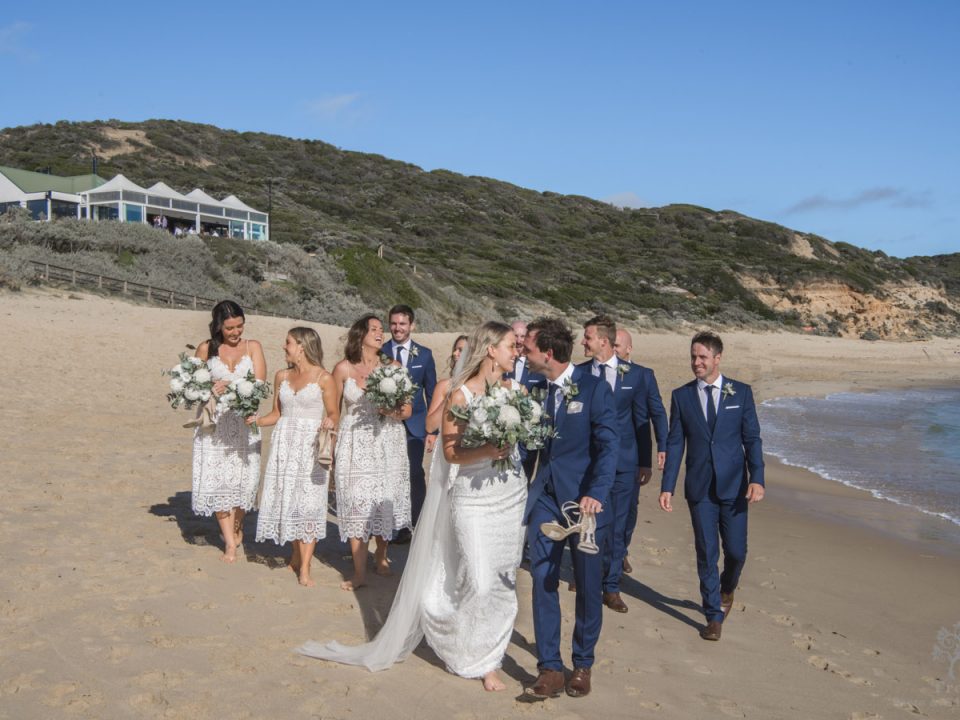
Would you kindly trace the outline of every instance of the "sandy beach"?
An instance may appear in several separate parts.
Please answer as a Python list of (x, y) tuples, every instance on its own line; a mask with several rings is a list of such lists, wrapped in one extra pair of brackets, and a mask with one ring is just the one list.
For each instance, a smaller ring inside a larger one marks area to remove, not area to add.
[[(425, 645), (403, 663), (380, 674), (300, 657), (292, 650), (306, 639), (360, 642), (380, 626), (398, 581), (371, 575), (370, 586), (352, 595), (337, 587), (350, 564), (332, 519), (314, 565), (315, 588), (301, 588), (284, 565), (285, 548), (253, 543), (253, 518), (247, 518), (245, 551), (234, 566), (223, 564), (214, 520), (194, 517), (190, 509), (191, 434), (180, 426), (191, 416), (169, 410), (160, 370), (173, 364), (179, 351), (206, 338), (207, 313), (145, 307), (90, 295), (30, 290), (0, 294), (1, 369), (7, 401), (0, 443), (0, 718), (443, 718), (820, 718), (956, 718), (960, 713), (960, 661), (951, 679), (948, 659), (933, 657), (939, 630), (960, 624), (960, 546), (950, 540), (948, 523), (768, 459), (767, 500), (751, 510), (750, 555), (721, 643), (704, 643), (696, 633), (702, 621), (690, 521), (683, 506), (669, 516), (656, 508), (659, 478), (642, 491), (639, 522), (631, 552), (634, 570), (622, 586), (629, 614), (605, 613), (590, 697), (529, 704), (515, 699), (536, 673), (528, 573), (519, 572), (520, 614), (504, 666), (507, 692), (484, 694), (479, 683), (449, 675)], [(960, 339), (876, 344), (796, 334), (725, 333), (724, 373), (753, 384), (759, 400), (782, 396), (957, 383), (960, 379)], [(655, 370), (664, 395), (691, 377), (686, 355), (692, 326), (634, 337), (634, 358)], [(246, 336), (263, 342), (272, 379), (291, 320), (248, 316)], [(322, 335), (328, 368), (341, 357), (344, 328), (313, 325)], [(442, 359), (456, 334), (416, 335)], [(564, 593), (564, 653), (568, 659), (574, 593)], [(406, 548), (391, 549), (395, 571), (402, 571)]]

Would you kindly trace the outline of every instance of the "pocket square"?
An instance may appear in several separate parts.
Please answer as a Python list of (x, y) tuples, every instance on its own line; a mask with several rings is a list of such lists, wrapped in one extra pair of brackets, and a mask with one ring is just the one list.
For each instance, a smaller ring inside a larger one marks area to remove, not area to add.
[(736, 409), (740, 408), (740, 405), (731, 405), (729, 406), (725, 406), (725, 409), (729, 410)]
[(567, 407), (567, 414), (573, 414), (580, 413), (583, 409), (583, 403), (578, 401), (571, 401)]
[(417, 369), (422, 367), (422, 365), (415, 365), (413, 366), (409, 366), (408, 370), (409, 369)]
[(625, 385), (621, 386), (622, 391), (623, 390), (626, 390), (633, 389), (633, 386), (626, 386)]

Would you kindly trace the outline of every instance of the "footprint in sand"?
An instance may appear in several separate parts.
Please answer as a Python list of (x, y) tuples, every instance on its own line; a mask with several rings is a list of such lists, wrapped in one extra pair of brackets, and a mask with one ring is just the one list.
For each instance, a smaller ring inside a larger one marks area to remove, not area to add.
[(875, 684), (867, 679), (856, 676), (849, 672), (844, 670), (835, 664), (833, 661), (815, 655), (808, 657), (807, 661), (812, 667), (835, 674), (853, 684), (863, 686), (872, 686)]
[(882, 716), (866, 711), (861, 712), (854, 712), (849, 716), (849, 720), (882, 720)]
[(805, 651), (813, 651), (816, 647), (813, 636), (811, 636), (800, 633), (794, 633), (793, 645), (799, 649)]
[(916, 715), (921, 715), (923, 714), (917, 706), (911, 703), (904, 701), (894, 701), (894, 706), (900, 709)]
[(187, 608), (195, 610), (214, 610), (219, 606), (213, 602), (192, 602), (187, 604)]
[(708, 695), (701, 696), (704, 705), (707, 707), (717, 711), (728, 717), (745, 718), (746, 714), (734, 700)]

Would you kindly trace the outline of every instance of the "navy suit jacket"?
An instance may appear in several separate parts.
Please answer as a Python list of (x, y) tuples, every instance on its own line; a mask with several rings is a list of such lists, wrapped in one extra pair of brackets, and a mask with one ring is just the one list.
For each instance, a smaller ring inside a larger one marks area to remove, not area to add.
[(714, 430), (710, 431), (700, 403), (696, 379), (672, 392), (666, 463), (661, 484), (661, 492), (675, 492), (682, 457), (686, 446), (685, 498), (696, 502), (708, 497), (714, 477), (716, 478), (716, 498), (723, 500), (730, 500), (745, 495), (748, 482), (764, 485), (764, 464), (759, 424), (751, 388), (746, 384), (723, 377), (723, 387), (733, 386), (733, 395), (721, 391), (717, 406), (717, 418)]
[[(426, 438), (425, 422), (427, 411), (432, 398), (437, 379), (434, 361), (431, 350), (411, 340), (411, 352), (407, 362), (407, 369), (413, 380), (420, 388), (413, 400), (411, 417), (404, 421), (408, 434), (417, 438)], [(392, 359), (394, 358), (394, 344), (391, 339), (382, 346), (381, 352)]]
[[(530, 488), (524, 517), (525, 522), (548, 482), (559, 505), (569, 501), (577, 502), (586, 495), (605, 505), (615, 478), (619, 444), (614, 397), (609, 386), (581, 368), (574, 366), (572, 382), (578, 386), (578, 394), (569, 401), (561, 399), (556, 410), (555, 428), (556, 434), (540, 452), (539, 468)], [(541, 387), (547, 387), (545, 379)]]
[(520, 377), (515, 377), (515, 371), (505, 373), (504, 379), (515, 379), (529, 391), (532, 387), (542, 385), (546, 380), (544, 376), (530, 371), (528, 362), (524, 362), (522, 372)]
[[(645, 435), (649, 445), (649, 421), (654, 420), (658, 442), (658, 448), (666, 446), (667, 430), (667, 417), (652, 370), (629, 362), (618, 360), (614, 394), (620, 443), (617, 465), (617, 471), (621, 473), (635, 472), (638, 467), (650, 467), (650, 465), (641, 465), (641, 450)], [(585, 372), (592, 375), (593, 359), (577, 365)], [(620, 373), (620, 365), (627, 368), (626, 372)], [(649, 452), (646, 457), (649, 463)]]

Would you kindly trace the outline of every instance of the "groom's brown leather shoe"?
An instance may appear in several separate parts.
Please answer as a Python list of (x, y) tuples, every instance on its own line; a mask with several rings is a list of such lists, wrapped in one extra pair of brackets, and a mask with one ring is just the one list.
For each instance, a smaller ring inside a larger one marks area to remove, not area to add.
[(588, 695), (591, 690), (591, 668), (575, 668), (566, 686), (566, 692), (569, 697), (582, 697)]
[(622, 599), (619, 592), (603, 592), (602, 597), (604, 605), (618, 613), (624, 613), (628, 612), (628, 608)]
[(533, 686), (526, 689), (525, 694), (537, 698), (555, 698), (559, 696), (564, 688), (564, 673), (561, 671), (542, 669)]
[(729, 593), (725, 593), (721, 592), (721, 609), (724, 614), (725, 618), (730, 614), (734, 600), (734, 592), (732, 591)]
[(700, 630), (700, 637), (705, 640), (714, 641), (719, 641), (721, 637), (722, 625), (719, 621), (709, 621), (705, 627)]
[(627, 574), (631, 574), (633, 570), (632, 566), (627, 556), (625, 556), (623, 560), (622, 566), (623, 572)]

